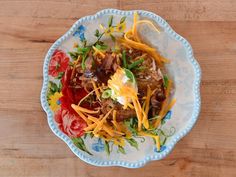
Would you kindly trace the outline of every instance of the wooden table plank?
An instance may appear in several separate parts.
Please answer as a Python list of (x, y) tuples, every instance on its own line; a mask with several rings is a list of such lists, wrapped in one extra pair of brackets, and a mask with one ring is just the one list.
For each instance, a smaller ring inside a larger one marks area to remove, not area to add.
[[(224, 1), (216, 0), (191, 0), (157, 1), (151, 0), (109, 1), (101, 0), (94, 2), (82, 0), (78, 1), (71, 0), (43, 1), (16, 0), (12, 1), (0, 1), (0, 98), (0, 176), (57, 176), (108, 177), (112, 176), (116, 177), (135, 176), (156, 177), (160, 176), (175, 177), (189, 176), (194, 177), (219, 177), (224, 176), (231, 177), (236, 176), (236, 137), (235, 133), (236, 125), (236, 32), (236, 1), (228, 0)], [(202, 106), (199, 120), (189, 135), (179, 142), (171, 154), (163, 160), (150, 163), (142, 168), (133, 170), (119, 167), (113, 167), (101, 168), (88, 165), (77, 158), (62, 141), (53, 134), (47, 124), (46, 116), (41, 107), (39, 98), (42, 84), (42, 73), (43, 59), (48, 49), (54, 41), (67, 31), (70, 26), (79, 18), (83, 16), (93, 14), (97, 11), (109, 7), (124, 9), (141, 9), (150, 10), (164, 17), (177, 32), (188, 39), (194, 50), (195, 55), (201, 66), (203, 75), (201, 84)]]

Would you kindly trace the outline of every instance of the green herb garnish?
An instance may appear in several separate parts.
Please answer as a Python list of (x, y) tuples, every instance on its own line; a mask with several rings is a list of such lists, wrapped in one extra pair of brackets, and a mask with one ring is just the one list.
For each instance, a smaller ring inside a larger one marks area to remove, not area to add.
[(130, 132), (131, 130), (132, 135), (137, 136), (138, 135), (137, 128), (136, 130), (137, 126), (138, 122), (137, 124), (137, 118), (130, 118), (130, 120), (127, 120), (124, 122), (126, 126), (129, 130)]
[(86, 67), (85, 64), (85, 62), (86, 60), (89, 52), (91, 49), (91, 47), (79, 47), (78, 46), (77, 51), (79, 54), (80, 55), (82, 56), (82, 62), (81, 63), (83, 71)]
[(164, 83), (163, 84), (166, 89), (168, 86), (169, 80), (167, 76), (168, 75), (164, 75), (163, 80), (164, 78)]
[(105, 90), (102, 94), (102, 98), (106, 99), (110, 97), (111, 97), (112, 91), (109, 89)]
[(103, 51), (107, 49), (109, 47), (107, 45), (103, 44), (96, 44), (95, 47), (99, 50), (103, 50)]
[(126, 51), (124, 49), (122, 53), (122, 60), (124, 69), (125, 68), (127, 68), (126, 54)]
[(138, 60), (129, 65), (128, 64), (128, 69), (130, 69), (130, 70), (136, 67), (142, 63), (143, 61), (144, 63), (144, 59), (142, 58)]
[(142, 71), (148, 68), (144, 66), (140, 66), (140, 67), (133, 68), (133, 70), (140, 71)]
[(77, 52), (68, 52), (68, 53), (71, 57), (73, 60), (77, 60), (79, 53)]

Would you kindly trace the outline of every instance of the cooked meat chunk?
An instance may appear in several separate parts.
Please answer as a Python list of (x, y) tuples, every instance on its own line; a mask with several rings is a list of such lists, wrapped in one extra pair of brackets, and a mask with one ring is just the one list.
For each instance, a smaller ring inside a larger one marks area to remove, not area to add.
[(104, 58), (100, 60), (99, 58), (95, 58), (95, 63), (96, 67), (95, 74), (97, 77), (98, 81), (103, 83), (107, 84), (107, 82), (111, 75), (115, 73), (116, 69), (120, 66), (120, 59), (117, 55), (110, 53), (106, 53), (105, 58)]
[[(102, 108), (101, 110), (103, 114), (106, 114), (109, 110), (113, 109), (117, 111), (116, 116), (117, 122), (120, 122), (126, 119), (128, 119), (136, 116), (136, 114), (135, 110), (128, 109), (124, 110), (122, 105), (116, 102), (116, 103), (111, 99), (105, 99), (104, 101), (103, 99), (101, 106), (102, 104)], [(111, 113), (109, 119), (112, 119), (112, 115)]]
[(151, 112), (150, 110), (151, 116), (155, 116), (156, 115), (160, 112), (162, 104), (162, 103), (166, 98), (164, 93), (164, 89), (163, 85), (159, 88), (158, 88), (152, 96), (151, 99)]
[(139, 98), (141, 98), (147, 95), (147, 86), (149, 85), (151, 89), (152, 90), (157, 89), (161, 90), (163, 83), (163, 81), (162, 80), (158, 81), (155, 80), (150, 78), (151, 79), (137, 79), (138, 85)]

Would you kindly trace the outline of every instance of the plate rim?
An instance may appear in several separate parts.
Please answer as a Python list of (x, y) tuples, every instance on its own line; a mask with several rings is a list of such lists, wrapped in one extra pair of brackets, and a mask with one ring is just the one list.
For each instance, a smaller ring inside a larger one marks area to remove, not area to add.
[[(171, 27), (163, 18), (156, 14), (152, 12), (143, 10), (132, 10), (126, 11), (115, 9), (105, 9), (100, 11), (93, 15), (83, 17), (77, 20), (67, 32), (61, 37), (55, 41), (48, 51), (44, 59), (43, 70), (43, 83), (41, 92), (40, 96), (41, 104), (43, 109), (47, 115), (47, 119), (49, 126), (53, 133), (66, 143), (73, 153), (77, 156), (82, 160), (92, 165), (97, 166), (120, 166), (130, 168), (138, 168), (143, 166), (149, 162), (156, 160), (160, 160), (166, 157), (173, 149), (177, 142), (190, 132), (199, 117), (201, 105), (200, 89), (201, 75), (201, 69), (199, 64), (193, 55), (193, 51), (191, 46), (189, 42), (184, 38), (180, 35), (175, 32)], [(183, 45), (186, 51), (187, 58), (193, 66), (195, 76), (193, 85), (194, 99), (195, 100), (193, 113), (191, 118), (185, 129), (176, 134), (175, 138), (171, 140), (170, 144), (166, 147), (165, 151), (154, 155), (150, 155), (143, 158), (143, 159), (136, 162), (128, 162), (124, 160), (99, 160), (92, 158), (88, 155), (81, 152), (72, 142), (70, 138), (61, 132), (55, 124), (53, 118), (53, 114), (49, 107), (46, 97), (49, 78), (48, 73), (48, 68), (51, 57), (53, 53), (61, 43), (67, 39), (82, 23), (90, 21), (100, 17), (106, 14), (121, 15), (132, 15), (135, 11), (142, 15), (151, 19), (163, 27), (168, 34)]]

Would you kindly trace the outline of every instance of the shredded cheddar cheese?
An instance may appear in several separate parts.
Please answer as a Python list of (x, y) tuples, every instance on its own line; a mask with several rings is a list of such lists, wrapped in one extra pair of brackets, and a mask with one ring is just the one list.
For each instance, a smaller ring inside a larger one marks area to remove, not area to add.
[(111, 109), (98, 123), (95, 129), (94, 129), (93, 133), (97, 133), (101, 128), (102, 130), (102, 126), (111, 112), (113, 111)]
[(117, 112), (116, 110), (113, 110), (113, 121), (112, 122), (115, 127), (118, 131), (121, 131), (121, 129), (119, 125), (116, 120), (116, 116)]
[(77, 105), (73, 105), (73, 109), (76, 111), (78, 111), (91, 114), (95, 114), (99, 113), (100, 110), (94, 111), (95, 110), (90, 110)]
[(133, 25), (132, 30), (133, 36), (136, 41), (141, 42), (138, 36), (137, 31), (137, 26), (136, 28), (137, 24), (138, 14), (137, 12), (134, 12)]
[(94, 124), (91, 124), (85, 128), (84, 129), (85, 133), (86, 132), (93, 130), (96, 126), (96, 123), (92, 123)]
[(71, 106), (78, 114), (87, 124), (90, 122), (86, 116), (80, 111), (78, 110), (76, 105), (74, 104), (71, 105)]
[(147, 130), (149, 127), (148, 116), (150, 101), (151, 93), (151, 89), (149, 85), (147, 87), (147, 97), (145, 101), (145, 110), (143, 109), (145, 111), (145, 115), (143, 121), (144, 126)]
[(157, 150), (160, 150), (160, 137), (158, 135), (154, 135), (147, 133), (140, 131), (142, 132), (137, 133), (141, 136), (145, 136), (149, 137), (154, 138), (156, 142), (156, 146)]
[(100, 94), (98, 90), (99, 88), (98, 89), (94, 81), (95, 80), (91, 80), (92, 84), (94, 88), (95, 93), (99, 101), (101, 101), (100, 96)]
[(98, 49), (94, 46), (91, 47), (94, 49), (94, 52), (95, 50), (94, 55), (100, 54), (99, 55), (103, 58), (105, 58), (105, 54), (100, 50)]

